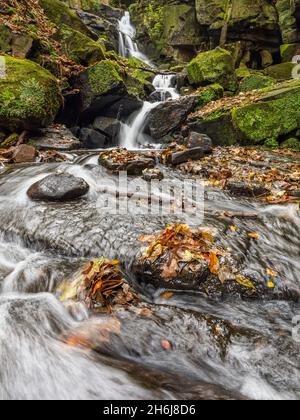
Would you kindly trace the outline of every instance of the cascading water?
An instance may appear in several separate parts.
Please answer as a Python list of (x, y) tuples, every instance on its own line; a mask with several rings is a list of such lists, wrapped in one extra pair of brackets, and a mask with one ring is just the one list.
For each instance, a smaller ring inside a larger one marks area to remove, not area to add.
[(136, 32), (135, 27), (131, 24), (130, 15), (126, 10), (125, 15), (124, 15), (119, 22), (119, 55), (126, 58), (134, 57), (152, 66), (151, 62), (146, 55), (145, 55), (140, 51), (136, 42), (135, 41)]
[(160, 95), (160, 99), (162, 103), (163, 102), (169, 99), (178, 99), (180, 96), (176, 88), (176, 76), (173, 74), (167, 75), (160, 74), (156, 75), (153, 81), (153, 85), (156, 90)]

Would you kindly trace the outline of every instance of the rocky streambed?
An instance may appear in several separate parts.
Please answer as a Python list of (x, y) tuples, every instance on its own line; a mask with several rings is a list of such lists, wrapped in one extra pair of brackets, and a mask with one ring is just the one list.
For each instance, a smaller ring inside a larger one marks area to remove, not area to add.
[[(299, 313), (299, 208), (296, 202), (269, 203), (258, 197), (236, 196), (210, 177), (205, 190), (204, 220), (195, 216), (190, 219), (173, 215), (165, 216), (142, 215), (137, 207), (126, 215), (115, 215), (99, 206), (99, 199), (119, 177), (98, 163), (98, 153), (70, 152), (69, 162), (23, 164), (8, 167), (0, 174), (0, 276), (1, 349), (2, 373), (0, 383), (0, 398), (62, 398), (66, 399), (123, 398), (245, 399), (249, 398), (284, 399), (299, 399), (299, 343), (292, 334), (293, 320)], [(151, 241), (155, 241), (168, 225), (177, 226), (188, 222), (193, 230), (204, 229), (216, 238), (215, 248), (226, 249), (235, 268), (238, 281), (233, 284), (210, 272), (193, 284), (179, 275), (176, 281), (151, 271), (158, 268), (150, 264), (150, 269), (139, 259)], [(102, 256), (119, 260), (124, 278), (139, 299), (129, 305), (122, 303), (111, 311), (94, 311), (81, 298), (71, 299), (62, 296), (61, 286), (75, 282), (86, 263)], [(69, 178), (82, 178), (87, 187), (80, 197), (62, 197), (58, 200), (32, 199), (26, 194), (31, 186), (52, 176)], [(160, 164), (155, 161), (166, 183), (179, 185), (188, 177), (186, 165), (180, 169)], [(297, 165), (294, 155), (280, 157), (286, 165)], [(278, 156), (266, 151), (271, 166)]]

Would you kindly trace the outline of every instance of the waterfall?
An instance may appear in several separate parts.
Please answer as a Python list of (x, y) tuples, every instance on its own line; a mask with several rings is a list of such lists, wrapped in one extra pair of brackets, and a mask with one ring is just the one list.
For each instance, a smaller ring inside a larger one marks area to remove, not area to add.
[(134, 57), (142, 61), (151, 66), (153, 65), (147, 56), (142, 53), (139, 49), (137, 43), (135, 42), (136, 30), (134, 26), (131, 23), (130, 15), (127, 10), (124, 15), (119, 22), (119, 55), (126, 58)]
[[(153, 103), (148, 102), (144, 102), (143, 106), (139, 112), (133, 114), (126, 123), (122, 124), (119, 136), (119, 145), (128, 149), (135, 149), (141, 145), (145, 145), (147, 142), (147, 135), (145, 135), (144, 130), (147, 123), (147, 117), (151, 111), (153, 109), (159, 105), (160, 103), (170, 99), (176, 99), (180, 96), (176, 89), (176, 75), (172, 74), (168, 75), (157, 74), (152, 82), (155, 90), (158, 94), (158, 101)], [(134, 57), (147, 64), (151, 67), (154, 67), (149, 58), (139, 51), (137, 43), (135, 42), (136, 30), (132, 24), (130, 19), (130, 15), (127, 10), (119, 22), (119, 55), (127, 58)]]
[(178, 99), (180, 96), (176, 89), (176, 76), (174, 75), (165, 75), (157, 74), (153, 81), (153, 85), (158, 93), (160, 93), (161, 101), (164, 102), (169, 99)]

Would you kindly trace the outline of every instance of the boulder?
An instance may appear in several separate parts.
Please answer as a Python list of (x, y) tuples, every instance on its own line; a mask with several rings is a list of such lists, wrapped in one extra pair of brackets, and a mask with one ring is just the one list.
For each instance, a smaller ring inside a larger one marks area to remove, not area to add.
[(66, 151), (70, 151), (82, 148), (82, 143), (72, 133), (72, 132), (63, 125), (54, 125), (41, 130), (40, 136), (31, 138), (30, 143), (32, 145), (39, 150), (49, 150)]
[(270, 77), (280, 82), (282, 81), (289, 80), (293, 78), (293, 71), (296, 65), (296, 63), (282, 63), (275, 65), (271, 66), (264, 70), (264, 74), (269, 77)]
[(75, 199), (80, 197), (86, 194), (89, 190), (89, 185), (81, 178), (75, 177), (69, 174), (57, 174), (53, 175), (50, 175), (32, 185), (27, 192), (27, 194), (32, 200), (55, 201), (66, 201)]
[(121, 122), (118, 120), (113, 118), (107, 117), (97, 117), (94, 121), (92, 125), (94, 129), (98, 131), (106, 137), (107, 137), (107, 141), (110, 146), (117, 146), (118, 144), (118, 137), (120, 130), (121, 126)]
[(62, 104), (62, 98), (56, 78), (37, 64), (30, 61), (5, 56), (6, 73), (4, 78), (0, 78), (0, 128), (14, 131), (29, 130), (49, 126), (53, 121), (58, 111)]
[(145, 169), (143, 172), (143, 173), (142, 177), (145, 181), (150, 182), (153, 180), (158, 180), (160, 181), (164, 179), (164, 175), (162, 171), (158, 168), (155, 168), (151, 169)]
[(212, 153), (213, 144), (211, 139), (206, 135), (195, 132), (191, 132), (188, 140), (188, 144), (187, 145), (189, 149), (200, 148), (202, 149), (203, 153), (204, 154), (208, 154)]
[(210, 83), (217, 83), (230, 91), (234, 91), (237, 89), (237, 85), (233, 58), (229, 51), (221, 48), (217, 48), (213, 50), (198, 54), (187, 66), (188, 79), (191, 84), (197, 86), (206, 85)]
[(212, 84), (212, 85), (205, 87), (199, 91), (197, 95), (198, 103), (198, 107), (201, 108), (213, 101), (220, 99), (224, 96), (224, 89), (221, 85), (217, 84)]
[(81, 119), (91, 121), (100, 115), (108, 116), (116, 118), (118, 116), (127, 116), (142, 106), (141, 98), (145, 95), (144, 86), (139, 80), (124, 73), (124, 69), (120, 67), (117, 63), (111, 60), (104, 60), (83, 71), (79, 76), (76, 82), (76, 87), (80, 89), (82, 106)]
[(81, 128), (79, 137), (85, 147), (89, 149), (100, 149), (105, 147), (107, 141), (107, 137), (103, 134), (91, 128)]
[(32, 146), (25, 144), (21, 144), (23, 145), (18, 146), (13, 154), (12, 158), (15, 163), (25, 163), (34, 162), (36, 158), (36, 149)]
[(201, 147), (194, 147), (196, 148), (191, 148), (186, 150), (173, 153), (171, 157), (171, 164), (173, 165), (177, 165), (188, 162), (188, 161), (193, 160), (198, 160), (202, 158), (203, 158), (204, 154), (203, 148)]
[(187, 117), (195, 108), (197, 100), (195, 97), (184, 97), (177, 100), (169, 101), (161, 104), (151, 110), (148, 116), (147, 121), (147, 127), (146, 129), (154, 140), (159, 140), (170, 133), (174, 132), (182, 126), (186, 120)]
[(251, 75), (246, 77), (240, 82), (239, 89), (240, 92), (247, 92), (272, 86), (276, 84), (276, 80), (274, 78), (257, 74), (253, 74)]

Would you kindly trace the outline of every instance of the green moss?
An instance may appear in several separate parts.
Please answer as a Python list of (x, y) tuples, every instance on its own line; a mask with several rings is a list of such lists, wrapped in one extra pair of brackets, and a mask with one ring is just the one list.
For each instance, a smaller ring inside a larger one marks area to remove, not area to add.
[(246, 77), (251, 76), (251, 72), (247, 67), (246, 65), (242, 65), (242, 66), (235, 70), (235, 74), (238, 80), (242, 80), (243, 79)]
[(88, 73), (89, 83), (94, 94), (103, 95), (107, 93), (116, 88), (124, 87), (124, 82), (122, 76), (122, 70), (120, 66), (114, 62), (110, 60), (105, 60), (89, 68)]
[(55, 39), (60, 42), (61, 45), (65, 54), (73, 60), (78, 63), (84, 65), (90, 65), (102, 60), (105, 58), (105, 49), (102, 43), (94, 41), (90, 38), (80, 32), (75, 30), (68, 26), (63, 24), (55, 35)]
[(289, 80), (293, 78), (292, 75), (293, 70), (296, 65), (295, 63), (282, 63), (275, 65), (271, 66), (264, 70), (265, 75), (277, 80), (278, 81), (282, 81)]
[(270, 138), (266, 140), (265, 139), (264, 146), (271, 149), (275, 149), (279, 148), (279, 144), (277, 138)]
[(286, 148), (291, 149), (295, 151), (299, 151), (300, 153), (300, 140), (296, 138), (290, 138), (286, 140), (281, 144), (282, 149), (283, 148)]
[(239, 91), (242, 92), (247, 92), (255, 90), (261, 89), (272, 86), (276, 84), (276, 80), (270, 77), (253, 74), (243, 79), (240, 84)]
[(8, 148), (14, 146), (15, 146), (19, 139), (19, 135), (17, 133), (13, 133), (2, 142), (0, 143), (0, 147), (3, 148)]
[(149, 35), (152, 41), (157, 41), (161, 39), (163, 33), (164, 27), (164, 18), (163, 9), (156, 0), (150, 0), (147, 6), (144, 8), (143, 13), (144, 25), (148, 30)]
[(253, 143), (260, 143), (266, 139), (273, 138), (277, 138), (282, 135), (285, 135), (299, 128), (300, 122), (300, 87), (289, 90), (291, 91), (280, 94), (272, 100), (272, 95), (268, 100), (246, 106), (241, 108), (237, 108), (232, 111), (232, 115), (233, 125), (248, 142)]
[(224, 89), (221, 85), (215, 84), (214, 84), (202, 89), (197, 96), (198, 100), (198, 107), (201, 108), (203, 107), (210, 102), (217, 100), (223, 97), (224, 95)]
[(52, 122), (62, 103), (62, 99), (56, 79), (47, 71), (42, 68), (37, 64), (30, 61), (17, 59), (6, 56), (6, 77), (0, 79), (0, 126), (8, 129), (12, 131), (17, 131), (21, 129), (44, 126)]
[(217, 49), (199, 54), (188, 64), (187, 69), (189, 81), (192, 85), (200, 86), (210, 83), (217, 83), (221, 85), (225, 88), (231, 91), (235, 91), (237, 87), (236, 77), (234, 71), (234, 63), (231, 54), (226, 50), (219, 48)]

